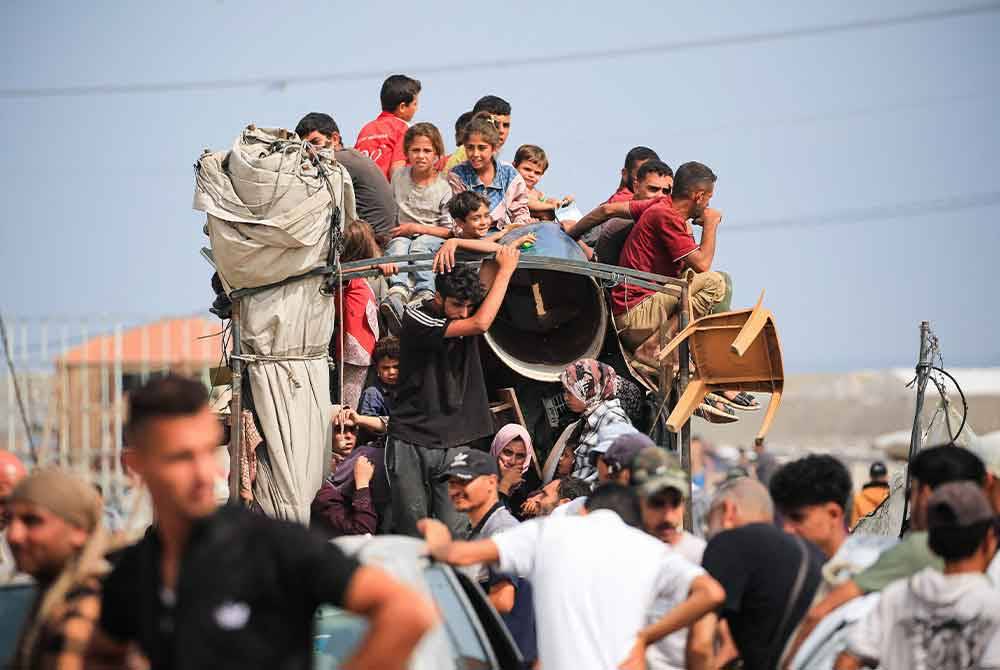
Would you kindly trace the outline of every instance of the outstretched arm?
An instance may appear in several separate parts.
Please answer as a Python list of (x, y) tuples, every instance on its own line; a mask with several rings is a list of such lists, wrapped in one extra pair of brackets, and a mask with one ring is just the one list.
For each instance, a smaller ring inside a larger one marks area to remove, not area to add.
[(624, 218), (631, 219), (631, 201), (609, 203), (601, 205), (584, 216), (576, 222), (568, 222), (564, 229), (571, 238), (578, 239), (591, 229), (612, 218)]
[(424, 634), (438, 622), (438, 617), (433, 607), (426, 597), (397, 581), (383, 570), (372, 566), (364, 566), (357, 569), (348, 585), (345, 604), (347, 610), (365, 617), (369, 620), (368, 631), (355, 653), (342, 666), (351, 670), (404, 669), (413, 650)]
[(452, 541), (450, 532), (444, 524), (434, 519), (426, 518), (418, 521), (418, 528), (426, 539), (428, 552), (435, 560), (457, 566), (463, 566), (481, 563), (494, 563), (499, 561), (499, 551), (496, 544), (492, 540), (488, 539), (474, 541)]

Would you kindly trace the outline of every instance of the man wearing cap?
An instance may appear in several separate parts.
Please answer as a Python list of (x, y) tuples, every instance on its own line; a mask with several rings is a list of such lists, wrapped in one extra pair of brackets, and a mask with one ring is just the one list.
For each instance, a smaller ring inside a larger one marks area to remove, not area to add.
[[(489, 538), (501, 532), (518, 526), (519, 522), (500, 501), (498, 491), (499, 472), (496, 459), (484, 451), (464, 447), (455, 451), (452, 459), (439, 478), (448, 482), (448, 493), (457, 513), (467, 515), (472, 529), (469, 539)], [(514, 575), (500, 572), (490, 567), (482, 568), (479, 581), (490, 600), (507, 625), (529, 668), (537, 658), (537, 646), (530, 583)]]
[(871, 464), (869, 471), (870, 481), (863, 485), (862, 489), (855, 494), (852, 505), (850, 527), (854, 528), (860, 519), (870, 514), (881, 505), (890, 493), (890, 487), (888, 481), (888, 472), (884, 463), (879, 460)]
[(16, 485), (25, 475), (25, 468), (19, 459), (13, 454), (4, 450), (0, 450), (0, 584), (10, 581), (16, 573), (13, 557), (10, 552), (6, 539), (6, 530), (9, 514), (8, 504), (10, 495)]
[(101, 593), (100, 577), (109, 569), (103, 558), (105, 538), (101, 525), (102, 507), (98, 493), (94, 487), (62, 470), (49, 469), (37, 471), (21, 480), (9, 496), (9, 515), (8, 542), (19, 570), (33, 576), (39, 585), (38, 597), (23, 627), (11, 667), (36, 669), (83, 667), (91, 635), (99, 618)]
[[(623, 472), (628, 473), (628, 482), (639, 495), (643, 524), (646, 532), (663, 542), (694, 565), (700, 565), (706, 542), (683, 529), (684, 505), (688, 489), (688, 480), (676, 457), (659, 448), (644, 434), (619, 439), (608, 453), (607, 458), (617, 465), (619, 457), (631, 456)], [(650, 670), (678, 670), (682, 668), (712, 667), (713, 655), (713, 622), (707, 617), (692, 625), (691, 647), (687, 630), (676, 631), (650, 647), (647, 653), (647, 662)], [(677, 604), (673, 600), (658, 598), (646, 617), (650, 621), (656, 621)]]
[[(992, 507), (994, 514), (1000, 518), (1000, 440), (995, 438), (991, 439), (980, 438), (972, 447), (972, 451), (983, 461), (986, 471), (984, 486), (984, 492)], [(994, 556), (987, 571), (988, 575), (996, 586), (1000, 589), (1000, 550)]]
[[(706, 542), (683, 528), (686, 500), (688, 496), (688, 479), (676, 457), (657, 447), (646, 436), (642, 435), (649, 444), (636, 453), (625, 471), (629, 473), (629, 483), (639, 491), (644, 527), (648, 533), (666, 543), (692, 563), (700, 566)], [(609, 452), (614, 462), (618, 453)]]
[(1000, 668), (1000, 592), (983, 573), (997, 548), (997, 539), (993, 511), (980, 487), (969, 481), (943, 484), (932, 493), (926, 506), (930, 549), (944, 560), (943, 572), (929, 566), (909, 578), (895, 581), (884, 590), (878, 603), (849, 635), (847, 649), (837, 658), (836, 670), (856, 670), (863, 667), (880, 667), (886, 670), (946, 670)]
[[(452, 541), (446, 525), (429, 518), (420, 523), (432, 557), (457, 566), (483, 562), (498, 563), (500, 570), (525, 576), (535, 587), (535, 613), (539, 628), (539, 660), (544, 668), (584, 670), (630, 669), (642, 667), (647, 648), (672, 632), (687, 627), (718, 606), (726, 596), (718, 584), (701, 570), (636, 527), (641, 523), (635, 491), (621, 485), (606, 484), (593, 491), (582, 515), (551, 517), (530, 520), (491, 538), (470, 542)], [(650, 626), (644, 619), (655, 597), (673, 598), (678, 605)]]

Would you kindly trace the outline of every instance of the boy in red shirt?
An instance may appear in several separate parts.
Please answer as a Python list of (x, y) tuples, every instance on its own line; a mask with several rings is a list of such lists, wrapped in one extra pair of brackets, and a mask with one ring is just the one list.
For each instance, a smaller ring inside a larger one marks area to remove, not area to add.
[(377, 118), (364, 126), (359, 133), (355, 148), (369, 157), (376, 163), (388, 180), (395, 169), (405, 165), (406, 159), (403, 147), (403, 137), (418, 108), (418, 101), (421, 88), (420, 82), (405, 75), (391, 75), (383, 83), (380, 93), (382, 111)]

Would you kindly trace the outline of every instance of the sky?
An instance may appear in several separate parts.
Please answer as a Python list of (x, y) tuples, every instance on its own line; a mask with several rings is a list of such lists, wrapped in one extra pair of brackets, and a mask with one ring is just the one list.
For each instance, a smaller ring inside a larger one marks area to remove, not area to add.
[[(650, 145), (673, 167), (693, 159), (708, 164), (719, 176), (713, 205), (724, 212), (714, 265), (734, 276), (736, 306), (752, 306), (761, 290), (776, 316), (788, 373), (914, 365), (920, 320), (931, 321), (948, 365), (1000, 366), (1000, 314), (995, 267), (1000, 247), (1000, 121), (1000, 4), (929, 1), (756, 3), (594, 2), (417, 3), (247, 2), (10, 3), (0, 30), (0, 124), (8, 130), (0, 160), (6, 207), (0, 227), (0, 313), (10, 318), (139, 319), (204, 311), (212, 300), (209, 266), (201, 258), (203, 215), (192, 210), (193, 163), (204, 148), (225, 149), (248, 123), (292, 128), (304, 113), (321, 110), (334, 115), (348, 143), (379, 110), (378, 91), (384, 76), (401, 71), (423, 81), (418, 121), (432, 121), (451, 139), (454, 120), (484, 94), (499, 94), (513, 105), (512, 132), (502, 156), (509, 161), (519, 143), (541, 144), (552, 163), (540, 186), (547, 194), (575, 194), (584, 212), (607, 198), (616, 188), (625, 152), (634, 145)], [(122, 93), (118, 86), (249, 81), (251, 85), (164, 87)]]

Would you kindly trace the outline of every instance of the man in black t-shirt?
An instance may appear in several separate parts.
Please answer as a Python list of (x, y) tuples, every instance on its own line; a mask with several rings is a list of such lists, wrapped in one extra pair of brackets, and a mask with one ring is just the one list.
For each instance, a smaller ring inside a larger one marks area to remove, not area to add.
[(708, 515), (710, 539), (704, 551), (702, 566), (724, 587), (726, 599), (718, 615), (727, 620), (733, 641), (747, 670), (773, 670), (792, 631), (804, 615), (819, 584), (825, 557), (817, 547), (799, 537), (784, 533), (773, 524), (773, 505), (766, 488), (755, 480), (745, 477), (729, 481), (720, 487), (713, 500)]
[(455, 455), (457, 447), (474, 443), (492, 434), (492, 422), (478, 346), (479, 336), (490, 328), (504, 299), (510, 279), (516, 269), (520, 253), (516, 248), (504, 246), (496, 254), (496, 275), (483, 303), (476, 308), (483, 290), (477, 270), (470, 265), (460, 265), (450, 272), (436, 275), (434, 298), (408, 307), (404, 315), (400, 340), (400, 371), (395, 403), (391, 411), (386, 456), (392, 503), (392, 532), (418, 536), (417, 521), (428, 516), (442, 520), (456, 537), (465, 538), (469, 530), (468, 519), (455, 511), (448, 495), (447, 484), (439, 479)]
[(140, 542), (122, 551), (103, 589), (99, 628), (92, 641), (94, 655), (125, 654), (131, 645), (138, 648), (154, 669), (269, 669), (302, 670), (312, 667), (313, 618), (318, 604), (331, 604), (368, 618), (368, 632), (363, 642), (344, 666), (360, 668), (404, 668), (412, 650), (437, 618), (423, 595), (401, 584), (379, 568), (360, 565), (337, 548), (299, 525), (268, 518), (237, 507), (217, 507), (212, 489), (219, 473), (215, 455), (221, 436), (217, 417), (211, 412), (204, 387), (197, 381), (169, 375), (131, 393), (127, 459), (130, 468), (138, 472), (149, 489), (157, 522)]

